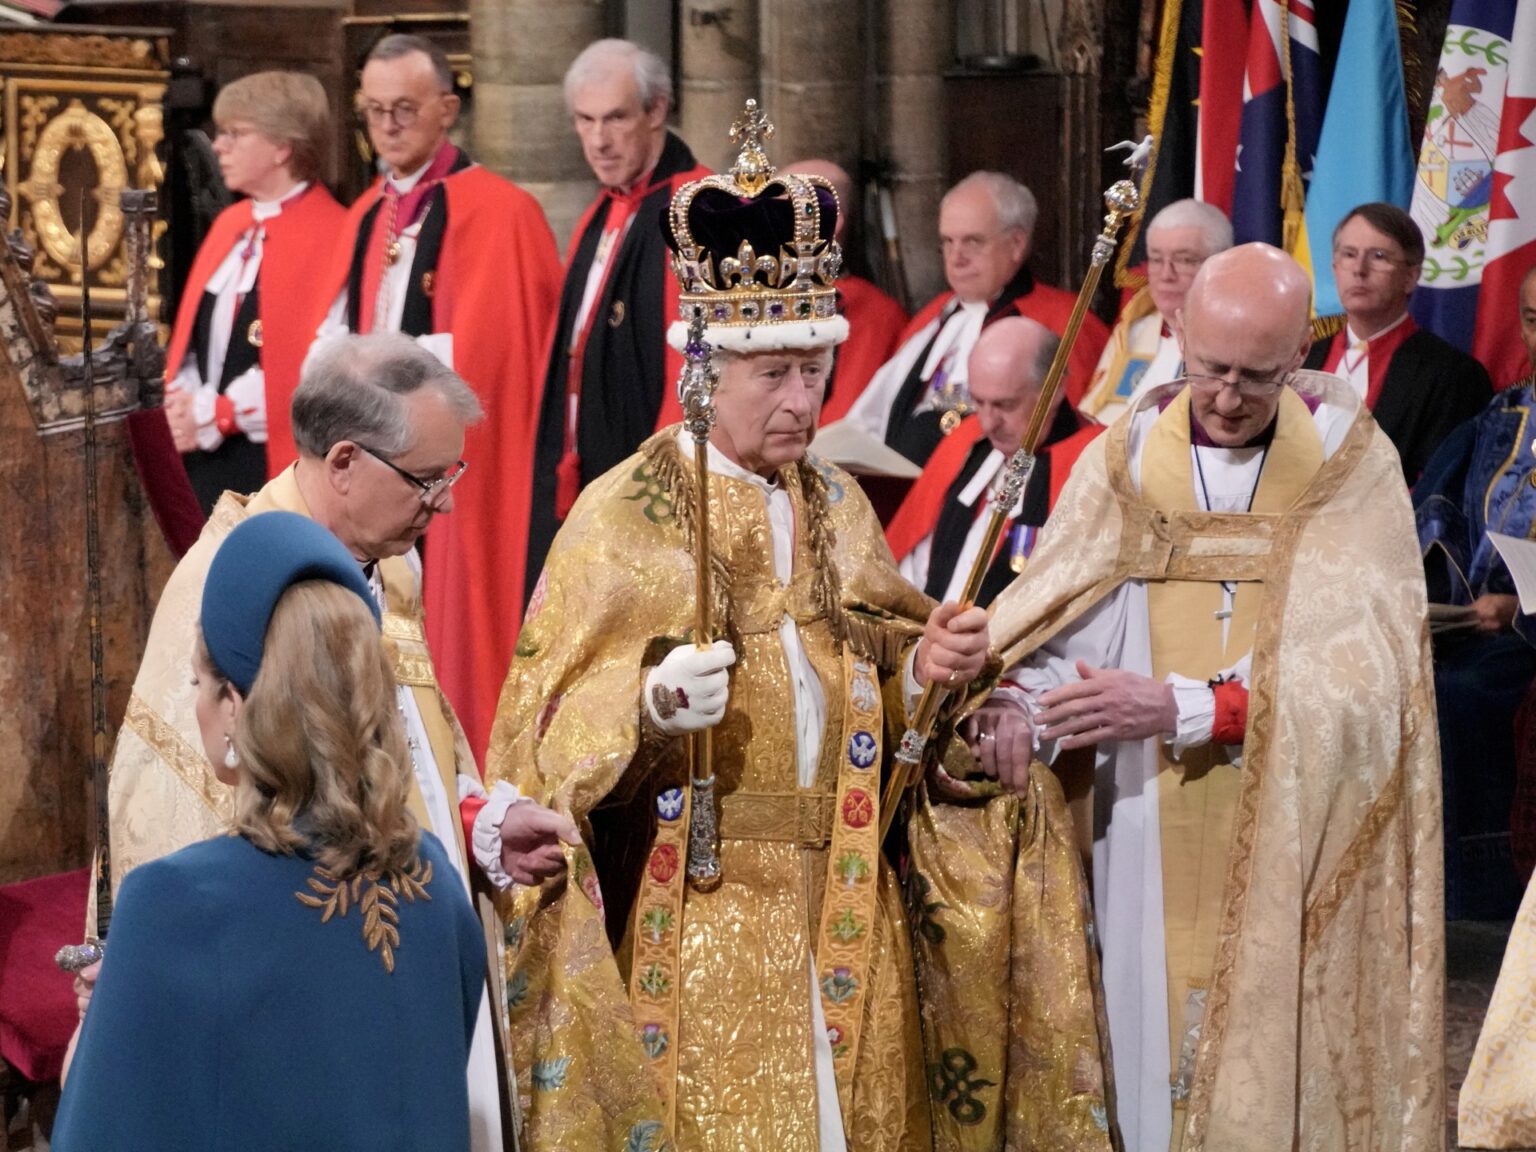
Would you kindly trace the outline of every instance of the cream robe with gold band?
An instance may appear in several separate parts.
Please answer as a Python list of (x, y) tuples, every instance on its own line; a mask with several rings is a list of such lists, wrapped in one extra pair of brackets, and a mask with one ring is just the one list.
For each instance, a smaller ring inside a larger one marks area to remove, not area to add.
[[(109, 785), (113, 889), (133, 867), (229, 831), (233, 792), (217, 780), (202, 749), (190, 671), (204, 584), (215, 552), (234, 526), (248, 516), (276, 510), (310, 516), (292, 467), (251, 496), (224, 493), (198, 540), (177, 565), (161, 596), (112, 757)], [(479, 781), (472, 755), (450, 707), (437, 686), (425, 640), (418, 575), (407, 558), (397, 557), (379, 561), (377, 572), (384, 589), (383, 635), (402, 694), (402, 709), (412, 741), (416, 771), (435, 774), (438, 820), (431, 820), (416, 774), (412, 776), (409, 803), (421, 826), (435, 832), (469, 884), (466, 847), (458, 811), (458, 774)], [(490, 1004), (483, 1001), (471, 1053), (470, 1090), (474, 1150), (502, 1148)], [(407, 690), (415, 707), (407, 711), (404, 696)], [(88, 914), (88, 931), (95, 923), (93, 908)]]
[[(1059, 503), (1027, 574), (994, 604), (993, 636), (1022, 683), (1049, 671), (1059, 683), (1075, 659), (1157, 675), (1210, 676), (1251, 650), (1249, 721), (1242, 749), (1202, 746), (1175, 760), (1160, 740), (1132, 741), (1100, 747), (1095, 775), (1095, 893), (1115, 1064), (1118, 1123), (1129, 1150), (1432, 1149), (1443, 1147), (1443, 940), (1439, 778), (1422, 572), (1396, 454), (1354, 396), (1321, 374), (1301, 373), (1297, 385), (1322, 399), (1315, 419), (1294, 392), (1282, 393), (1276, 432), (1248, 514), (1201, 512), (1184, 395), (1158, 415), (1156, 390), (1085, 452)], [(1238, 585), (1233, 603), (1225, 604), (1221, 581)]]

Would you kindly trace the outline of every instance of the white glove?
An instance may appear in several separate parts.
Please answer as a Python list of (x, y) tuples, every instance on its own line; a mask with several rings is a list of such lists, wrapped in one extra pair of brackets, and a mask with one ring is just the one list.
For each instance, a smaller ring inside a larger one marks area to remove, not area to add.
[(727, 670), (737, 658), (729, 641), (720, 640), (702, 650), (690, 643), (674, 649), (647, 674), (643, 691), (644, 707), (657, 730), (668, 736), (701, 730), (719, 724), (728, 701), (729, 677)]

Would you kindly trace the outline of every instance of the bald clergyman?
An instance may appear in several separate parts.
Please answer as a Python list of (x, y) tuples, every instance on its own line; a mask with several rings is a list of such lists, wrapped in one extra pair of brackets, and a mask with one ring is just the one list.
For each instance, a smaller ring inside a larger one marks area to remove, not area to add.
[[(1021, 445), (1060, 340), (1049, 328), (1024, 316), (1001, 317), (981, 333), (968, 361), (973, 412), (936, 450), (890, 524), (886, 535), (903, 576), (931, 596), (960, 595), (984, 539), (992, 509), (1006, 479), (1008, 462)], [(1078, 455), (1104, 428), (1080, 417), (1058, 389), (1043, 425), (1046, 432), (1027, 486), (1008, 513), (1006, 529), (988, 565), (975, 602), (985, 607), (1021, 572)]]
[(1120, 1127), (1128, 1151), (1444, 1147), (1442, 870), (1439, 778), (1423, 578), (1398, 457), (1355, 393), (1336, 378), (1298, 370), (1308, 348), (1309, 284), (1299, 265), (1275, 248), (1251, 243), (1206, 261), (1175, 323), (1188, 376), (1153, 390), (1082, 454), (1026, 574), (994, 601), (993, 636), (1009, 666), (1006, 683), (967, 729), (983, 767), (1018, 789), (1032, 757), (1052, 763), (1061, 749), (1095, 747), (1093, 881)]

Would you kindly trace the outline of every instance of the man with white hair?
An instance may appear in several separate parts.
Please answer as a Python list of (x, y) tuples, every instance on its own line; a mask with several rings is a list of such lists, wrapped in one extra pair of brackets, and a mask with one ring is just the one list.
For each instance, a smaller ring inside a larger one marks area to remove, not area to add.
[(1310, 280), (1293, 258), (1265, 244), (1246, 244), (1210, 258), (1194, 279), (1176, 326), (1188, 375), (1146, 394), (1080, 457), (1025, 578), (992, 603), (992, 627), (1008, 671), (968, 731), (984, 771), (1019, 791), (1030, 764), (1076, 748), (1093, 750), (1093, 881), (1120, 1132), (1128, 1152), (1365, 1147), (1438, 1150), (1444, 1142), (1443, 945), (1440, 777), (1424, 580), (1397, 454), (1356, 394), (1335, 376), (1299, 370), (1310, 343)]
[(1195, 199), (1183, 199), (1167, 205), (1155, 215), (1146, 229), (1146, 285), (1135, 292), (1122, 310), (1079, 408), (1084, 415), (1110, 425), (1140, 393), (1170, 381), (1181, 375), (1182, 358), (1174, 331), (1175, 319), (1197, 271), (1208, 258), (1233, 246), (1233, 225), (1218, 207)]
[(586, 160), (602, 189), (576, 227), (569, 250), (559, 309), (544, 376), (535, 444), (525, 596), (531, 593), (552, 540), (582, 487), (632, 453), (657, 427), (680, 418), (674, 394), (682, 359), (665, 344), (665, 331), (677, 318), (675, 292), (670, 290), (667, 249), (657, 222), (678, 186), (707, 174), (680, 137), (666, 127), (673, 100), (670, 71), (664, 62), (633, 42), (606, 38), (589, 45), (572, 63), (564, 79), (565, 100)]
[[(931, 302), (908, 325), (897, 353), (878, 372), (848, 414), (848, 418), (917, 464), (925, 464), (940, 442), (972, 408), (966, 384), (968, 357), (983, 327), (1001, 315), (1025, 315), (1063, 336), (1076, 295), (1036, 282), (1027, 266), (1038, 209), (1032, 192), (1009, 175), (978, 170), (955, 185), (941, 201), (939, 232), (948, 290)], [(1106, 324), (1088, 313), (1073, 348), (1066, 385), (1069, 402), (1082, 394), (1109, 336)]]

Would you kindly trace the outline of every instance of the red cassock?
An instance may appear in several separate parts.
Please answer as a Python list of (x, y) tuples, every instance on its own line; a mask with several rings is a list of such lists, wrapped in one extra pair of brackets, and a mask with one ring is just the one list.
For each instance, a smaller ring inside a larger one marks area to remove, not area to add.
[[(267, 454), (269, 479), (292, 463), (297, 455), (291, 430), (290, 407), (305, 356), (332, 300), (314, 274), (315, 255), (329, 251), (346, 214), (325, 187), (313, 183), (300, 197), (284, 206), (281, 214), (266, 221), (257, 284), (262, 333), (261, 360), (267, 400)], [(245, 199), (226, 209), (214, 222), (197, 253), (180, 303), (167, 352), (166, 380), (173, 379), (186, 357), (198, 308), (208, 281), (253, 222), (251, 202)]]
[[(561, 275), (557, 245), (537, 201), (523, 189), (477, 165), (445, 177), (446, 226), (431, 295), (434, 333), (452, 333), (453, 369), (475, 389), (486, 418), (467, 432), (464, 458), (472, 465), (455, 489), (452, 513), (435, 518), (427, 534), (423, 591), (428, 640), (438, 680), (465, 730), (478, 762), (482, 760), (520, 624), (534, 427), (543, 373), (541, 354), (559, 294)], [(324, 281), (328, 303), (346, 287), (360, 223), (382, 194), (380, 180), (352, 206), (333, 248), (333, 267)]]
[[(330, 301), (313, 275), (311, 261), (316, 252), (327, 252), (346, 213), (323, 186), (314, 184), (266, 223), (257, 302), (264, 334), (260, 355), (266, 391), (268, 430), (267, 457), (270, 476), (295, 459), (289, 409), (303, 360)], [(130, 413), (127, 423), (137, 469), (152, 510), (174, 556), (179, 559), (200, 533), (204, 518), (161, 409)], [(199, 306), (209, 280), (253, 223), (251, 201), (242, 199), (217, 216), (196, 255), (176, 315), (167, 352), (165, 379), (174, 379), (188, 352)]]
[(844, 417), (877, 370), (897, 352), (908, 323), (907, 314), (900, 304), (870, 281), (853, 275), (846, 275), (837, 281), (841, 312), (849, 322), (849, 337), (838, 349), (830, 395), (822, 410), (820, 424), (824, 426)]
[[(1085, 315), (1070, 356), (1064, 389), (1067, 401), (1075, 408), (1084, 396), (1110, 334), (1110, 328), (1097, 316), (1090, 312)], [(1012, 307), (1018, 314), (1035, 320), (1060, 336), (1064, 335), (1076, 298), (1075, 294), (1036, 282), (1028, 293), (1014, 300)], [(936, 318), (955, 295), (947, 290), (929, 303), (915, 316), (902, 333), (898, 345), (903, 344)]]

